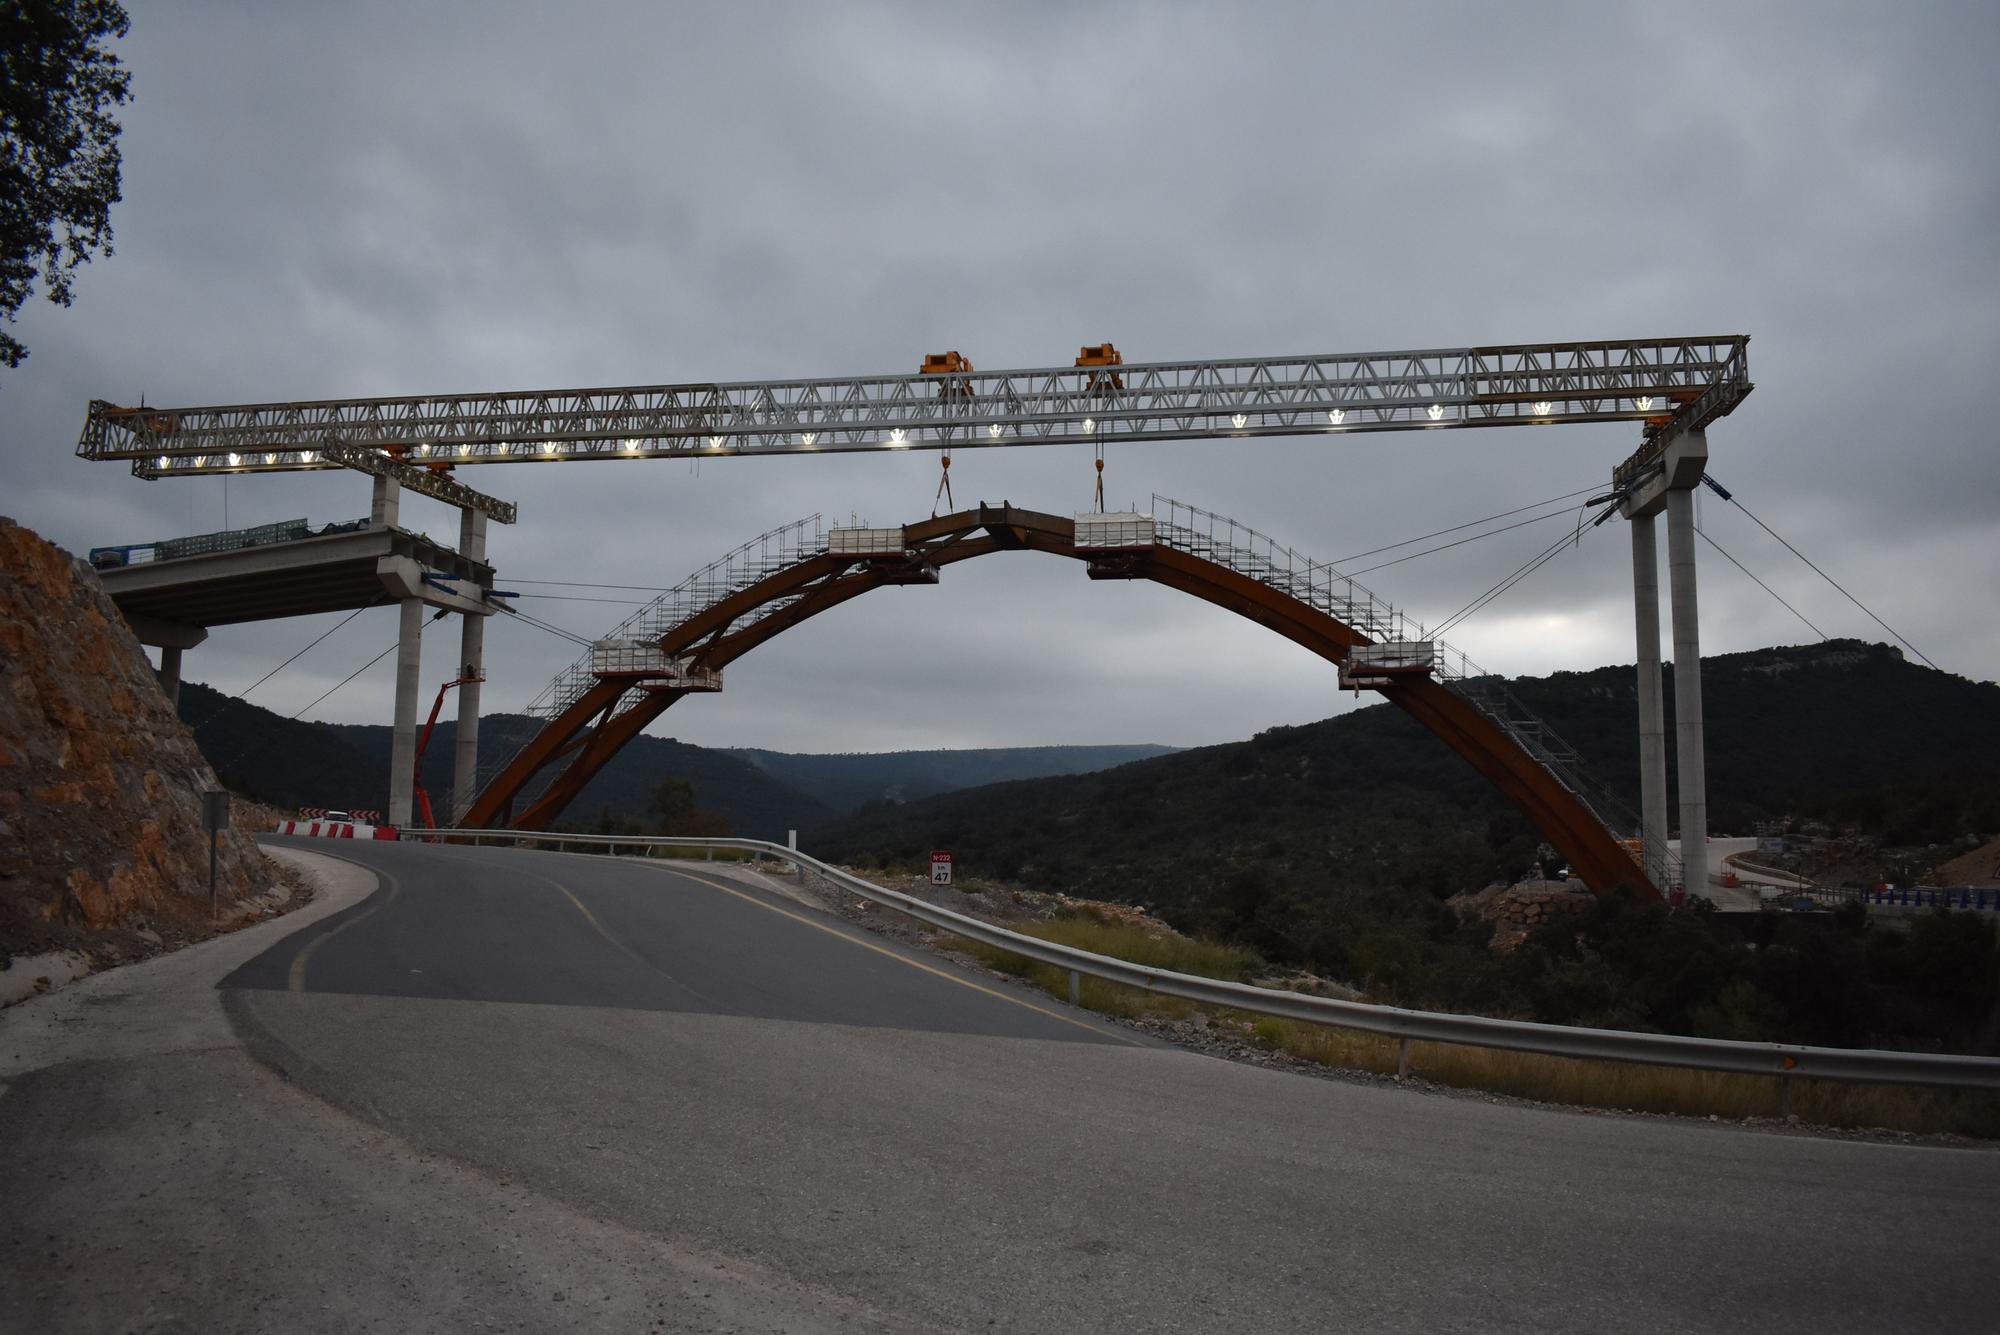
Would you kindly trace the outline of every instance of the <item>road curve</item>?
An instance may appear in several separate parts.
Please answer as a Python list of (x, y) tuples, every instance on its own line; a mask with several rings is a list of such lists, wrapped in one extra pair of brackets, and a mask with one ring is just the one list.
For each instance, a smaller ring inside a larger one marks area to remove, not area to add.
[(375, 896), (278, 943), (225, 978), (225, 1007), (248, 1049), (299, 1087), (429, 1153), (555, 1201), (584, 1218), (753, 1268), (928, 1330), (1127, 1331), (1798, 1331), (1985, 1328), (2000, 1296), (1987, 1253), (2000, 1225), (2000, 1154), (1826, 1141), (1679, 1122), (1601, 1117), (1304, 1078), (1166, 1048), (1053, 1002), (914, 952), (719, 872), (569, 854), (361, 843), (338, 850), (383, 878)]

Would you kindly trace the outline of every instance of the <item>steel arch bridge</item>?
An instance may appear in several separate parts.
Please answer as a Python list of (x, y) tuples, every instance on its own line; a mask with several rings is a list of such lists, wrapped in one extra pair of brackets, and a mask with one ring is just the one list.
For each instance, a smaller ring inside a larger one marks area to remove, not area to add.
[(938, 582), (941, 567), (1003, 551), (1036, 551), (1083, 561), (1092, 579), (1148, 579), (1236, 613), (1291, 640), (1341, 668), (1341, 684), (1375, 690), (1428, 728), (1512, 800), (1596, 893), (1624, 885), (1646, 898), (1661, 894), (1607, 822), (1630, 828), (1637, 820), (1585, 776), (1576, 753), (1512, 699), (1498, 679), (1422, 635), (1422, 629), (1350, 579), (1223, 517), (1156, 496), (1154, 514), (1066, 516), (987, 504), (897, 528), (822, 528), (816, 516), (760, 536), (697, 573), (627, 621), (529, 706), (548, 722), (477, 794), (458, 823), (469, 828), (545, 829), (619, 750), (684, 695), (720, 689), (722, 668), (755, 647), (818, 614), (878, 587)]

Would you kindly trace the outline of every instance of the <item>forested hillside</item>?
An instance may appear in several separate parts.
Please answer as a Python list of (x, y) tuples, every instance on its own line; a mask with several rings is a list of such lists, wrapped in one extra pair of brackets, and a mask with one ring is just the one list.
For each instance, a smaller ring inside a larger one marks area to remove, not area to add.
[[(1382, 704), (1309, 726), (1273, 729), (1245, 742), (1178, 753), (1095, 774), (994, 785), (898, 806), (880, 802), (811, 833), (808, 848), (854, 863), (918, 862), (931, 847), (951, 848), (963, 869), (1055, 890), (1146, 904), (1178, 927), (1349, 980), (1400, 1004), (1726, 1037), (1991, 1051), (2000, 1045), (2000, 944), (1982, 915), (1944, 915), (1909, 934), (1871, 930), (1864, 915), (1769, 915), (1753, 941), (1698, 915), (1609, 900), (1581, 919), (1540, 929), (1510, 955), (1489, 951), (1487, 925), (1459, 922), (1444, 897), (1526, 871), (1538, 842), (1530, 828), (1465, 762), (1390, 704)], [(1703, 663), (1713, 832), (1745, 831), (1754, 820), (1789, 815), (1853, 823), (1892, 842), (1924, 842), (2000, 832), (2000, 688), (1907, 664), (1893, 648), (1850, 641), (1716, 657)], [(1635, 675), (1629, 666), (1512, 682), (1514, 693), (1556, 728), (1636, 807)]]
[[(1527, 870), (1538, 841), (1528, 824), (1460, 758), (1393, 706), (1381, 704), (1307, 726), (1272, 729), (1248, 741), (1182, 752), (1100, 773), (1002, 784), (899, 805), (877, 803), (811, 832), (809, 845), (823, 856), (856, 861), (917, 860), (931, 847), (951, 848), (968, 870), (1093, 896), (1148, 903), (1184, 929), (1251, 945), (1268, 955), (1350, 970), (1363, 937), (1433, 930), (1442, 897)], [(1890, 840), (1921, 842), (2000, 830), (2000, 688), (1909, 664), (1892, 647), (1841, 641), (1717, 657), (1704, 663), (1712, 833), (1747, 831), (1755, 820), (1791, 815), (1857, 822)], [(1637, 808), (1635, 673), (1628, 665), (1512, 682), (1515, 693), (1577, 748), (1600, 776)]]
[[(565, 828), (585, 828), (605, 821), (650, 828), (654, 819), (652, 789), (665, 777), (689, 780), (700, 808), (721, 814), (738, 835), (784, 840), (788, 830), (806, 830), (875, 797), (925, 795), (1008, 777), (1081, 772), (1169, 750), (1158, 746), (1078, 746), (815, 756), (764, 751), (712, 749), (643, 734), (612, 759), (558, 821)], [(183, 685), (180, 712), (225, 785), (282, 807), (386, 808), (391, 729), (380, 725), (333, 725), (293, 720), (195, 683)], [(539, 719), (500, 713), (482, 718), (480, 767), (483, 774), (495, 772), (540, 726)], [(424, 757), (424, 782), (442, 816), (451, 787), (455, 739), (453, 703), (450, 699)]]
[[(285, 808), (306, 805), (385, 809), (392, 734), (388, 726), (323, 724), (294, 721), (192, 682), (182, 687), (181, 712), (226, 786)], [(571, 805), (560, 824), (581, 829), (607, 814), (624, 822), (646, 822), (652, 817), (652, 788), (666, 777), (685, 778), (692, 784), (698, 806), (723, 814), (739, 835), (783, 840), (787, 830), (804, 828), (833, 814), (831, 809), (729, 753), (642, 735), (617, 755)], [(540, 719), (503, 714), (482, 717), (480, 756), (482, 774), (496, 770), (541, 726)], [(455, 722), (442, 720), (424, 756), (424, 781), (442, 815), (454, 765)]]

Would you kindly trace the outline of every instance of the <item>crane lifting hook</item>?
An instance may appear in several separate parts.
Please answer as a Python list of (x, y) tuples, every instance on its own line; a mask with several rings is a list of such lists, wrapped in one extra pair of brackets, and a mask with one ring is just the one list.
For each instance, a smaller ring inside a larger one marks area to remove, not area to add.
[(948, 503), (955, 507), (955, 499), (952, 495), (949, 472), (952, 460), (947, 450), (941, 456), (941, 476), (937, 494), (934, 498), (933, 518), (937, 517), (940, 501)]

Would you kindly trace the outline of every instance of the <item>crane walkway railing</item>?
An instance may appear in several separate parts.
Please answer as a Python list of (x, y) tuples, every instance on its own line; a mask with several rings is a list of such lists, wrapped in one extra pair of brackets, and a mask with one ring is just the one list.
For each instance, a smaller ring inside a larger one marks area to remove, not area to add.
[[(668, 630), (772, 575), (826, 549), (825, 526), (817, 513), (763, 533), (727, 553), (647, 603), (602, 638), (610, 640), (657, 640)], [(593, 668), (594, 650), (588, 650), (573, 664), (561, 671), (522, 711), (532, 717), (553, 721), (577, 702), (599, 680)], [(530, 806), (556, 781), (558, 769), (546, 766), (529, 780), (514, 800), (519, 808)], [(483, 791), (486, 782), (506, 769), (534, 740), (532, 733), (509, 757), (481, 767), (476, 791)], [(736, 624), (749, 625), (797, 602), (797, 596), (773, 599), (744, 614)], [(638, 703), (638, 695), (630, 694), (616, 706), (619, 713)]]
[[(755, 537), (706, 566), (629, 616), (602, 639), (656, 641), (667, 631), (779, 571), (826, 550), (826, 537), (821, 515), (813, 514)], [(574, 664), (560, 673), (525, 709), (529, 715), (551, 720), (561, 715), (596, 682), (591, 655), (588, 651)], [(745, 614), (738, 624), (747, 625), (788, 607), (797, 597), (774, 599)]]
[(472, 843), (528, 843), (557, 850), (602, 849), (609, 856), (624, 848), (644, 854), (663, 849), (734, 849), (811, 870), (848, 893), (941, 930), (1068, 971), (1074, 1001), (1079, 977), (1087, 976), (1157, 994), (1254, 1013), (1381, 1034), (1402, 1041), (1405, 1067), (1410, 1041), (1452, 1043), (1590, 1060), (1607, 1060), (1778, 1078), (1781, 1111), (1789, 1110), (1790, 1080), (1797, 1078), (1885, 1084), (2000, 1089), (2000, 1058), (1866, 1049), (1847, 1049), (1564, 1026), (1478, 1016), (1413, 1010), (1286, 991), (1156, 969), (1019, 934), (887, 888), (776, 842), (737, 838), (677, 838), (475, 829), (431, 831), (434, 836)]

